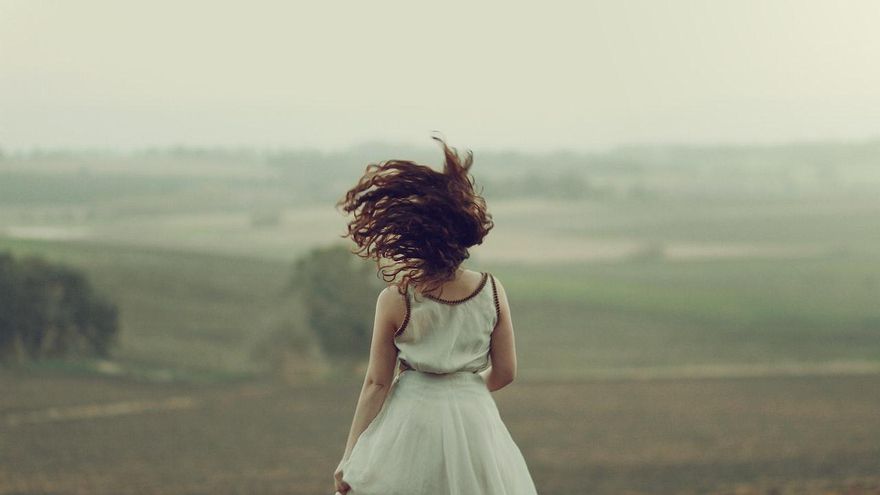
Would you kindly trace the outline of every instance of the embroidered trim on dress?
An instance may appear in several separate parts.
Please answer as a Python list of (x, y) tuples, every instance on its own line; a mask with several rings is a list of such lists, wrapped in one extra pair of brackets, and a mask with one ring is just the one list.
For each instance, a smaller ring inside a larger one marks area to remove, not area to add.
[(410, 304), (409, 291), (407, 290), (404, 294), (406, 310), (405, 313), (405, 317), (399, 329), (396, 330), (394, 336), (395, 338), (404, 332), (407, 326), (410, 319)]
[(496, 312), (496, 321), (495, 326), (497, 327), (498, 323), (500, 320), (500, 305), (494, 276), (490, 276), (492, 277), (491, 281), (493, 294), (494, 304)]

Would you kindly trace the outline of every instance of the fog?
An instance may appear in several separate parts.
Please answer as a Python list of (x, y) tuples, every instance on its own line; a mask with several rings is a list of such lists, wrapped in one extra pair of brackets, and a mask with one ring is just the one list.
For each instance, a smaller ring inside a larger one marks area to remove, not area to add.
[(7, 150), (35, 147), (133, 148), (170, 145), (340, 148), (366, 141), (425, 144), (431, 130), (440, 129), (454, 142), (479, 150), (509, 148), (531, 151), (565, 148), (584, 150), (633, 143), (758, 143), (803, 140), (841, 140), (877, 137), (880, 118), (880, 30), (880, 4), (870, 1), (672, 1), (511, 3), (507, 2), (258, 2), (157, 1), (149, 2), (82, 0), (75, 2), (0, 1), (0, 147)]

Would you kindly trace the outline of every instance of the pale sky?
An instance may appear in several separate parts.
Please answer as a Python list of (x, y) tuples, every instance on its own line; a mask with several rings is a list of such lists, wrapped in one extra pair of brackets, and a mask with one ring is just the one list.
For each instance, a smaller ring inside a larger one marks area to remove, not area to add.
[(34, 147), (134, 148), (167, 145), (337, 148), (372, 140), (433, 146), (429, 132), (440, 129), (454, 146), (481, 150), (507, 147), (521, 150), (596, 149), (631, 143), (732, 143), (880, 137), (880, 0), (750, 0), (540, 1), (370, 1), (20, 0), (0, 0), (0, 148), (8, 150)]

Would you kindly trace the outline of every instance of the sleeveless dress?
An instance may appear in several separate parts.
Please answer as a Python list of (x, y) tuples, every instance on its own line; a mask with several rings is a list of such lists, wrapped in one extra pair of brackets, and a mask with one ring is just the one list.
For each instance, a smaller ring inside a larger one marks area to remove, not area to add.
[(406, 290), (406, 316), (394, 339), (397, 348), (400, 372), (393, 381), (382, 409), (357, 440), (348, 459), (343, 464), (343, 479), (351, 486), (350, 495), (536, 495), (536, 489), (523, 456), (502, 420), (493, 398), (479, 372), (489, 367), (490, 336), (501, 314), (494, 276), (482, 271), (481, 283), (471, 295), (453, 302)]

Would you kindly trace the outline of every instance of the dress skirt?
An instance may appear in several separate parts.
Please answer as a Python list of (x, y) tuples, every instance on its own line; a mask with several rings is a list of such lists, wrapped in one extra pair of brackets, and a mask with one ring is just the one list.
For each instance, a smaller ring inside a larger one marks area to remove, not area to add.
[(343, 478), (351, 487), (348, 495), (536, 495), (536, 490), (525, 460), (501, 418), (495, 402), (482, 377), (469, 371), (438, 375), (408, 369), (399, 375), (391, 387), (382, 409), (358, 439), (348, 459), (343, 465)]

